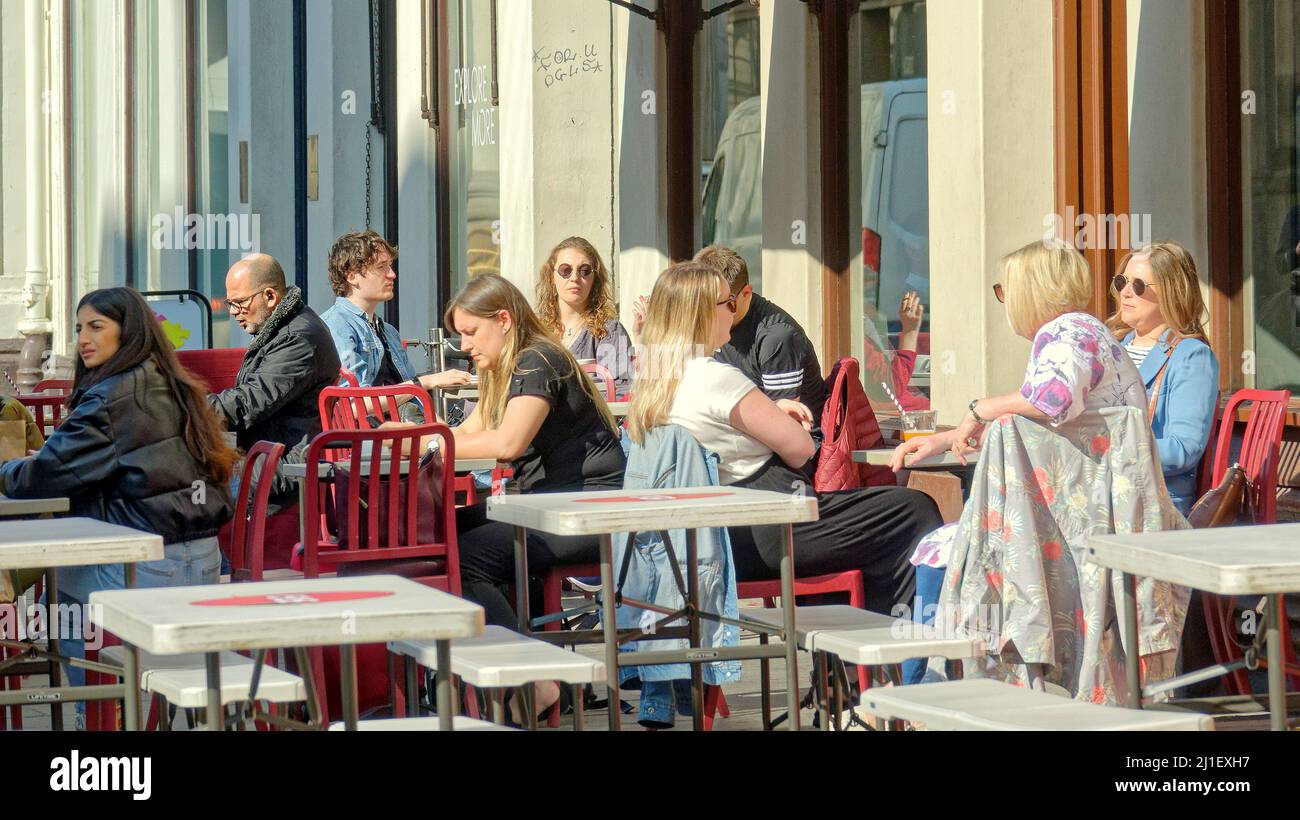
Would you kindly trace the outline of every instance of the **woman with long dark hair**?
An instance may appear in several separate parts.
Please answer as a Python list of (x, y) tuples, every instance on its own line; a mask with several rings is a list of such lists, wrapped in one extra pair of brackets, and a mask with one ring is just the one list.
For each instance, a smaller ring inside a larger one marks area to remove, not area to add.
[[(223, 424), (207, 404), (205, 388), (179, 364), (173, 348), (142, 295), (130, 287), (95, 290), (83, 297), (77, 307), (77, 362), (68, 415), (36, 455), (0, 464), (0, 493), (13, 498), (69, 497), (71, 515), (92, 518), (158, 534), (165, 540), (165, 558), (136, 565), (138, 587), (157, 587), (218, 582), (220, 563), (217, 530), (232, 515), (227, 486), (238, 453), (225, 442)], [(120, 563), (61, 569), (59, 591), (63, 602), (85, 604), (92, 591), (124, 587), (124, 572)], [(74, 645), (62, 644), (74, 656)]]

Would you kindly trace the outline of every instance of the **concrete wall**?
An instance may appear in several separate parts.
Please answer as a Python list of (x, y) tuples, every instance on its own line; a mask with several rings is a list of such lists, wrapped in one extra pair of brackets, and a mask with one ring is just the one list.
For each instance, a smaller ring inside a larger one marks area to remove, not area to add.
[(1053, 103), (1052, 4), (1035, 0), (932, 0), (928, 6), (930, 210), (932, 401), (942, 423), (956, 423), (972, 398), (1009, 393), (1019, 387), (1030, 346), (1011, 332), (1003, 309), (990, 290), (999, 279), (998, 258), (1041, 236), (1044, 216), (1053, 211), (1054, 124)]
[(21, 291), (24, 279), (26, 206), (25, 187), (25, 84), (24, 0), (0, 0), (0, 338), (17, 337), (16, 324), (22, 315)]

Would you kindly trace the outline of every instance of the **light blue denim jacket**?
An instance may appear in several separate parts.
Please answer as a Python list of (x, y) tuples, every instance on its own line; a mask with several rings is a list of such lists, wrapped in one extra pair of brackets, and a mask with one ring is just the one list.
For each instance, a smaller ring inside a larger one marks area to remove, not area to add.
[[(1167, 341), (1170, 331), (1166, 331), (1145, 358), (1139, 372), (1149, 395), (1161, 367), (1168, 357), (1168, 367), (1163, 378), (1151, 427), (1156, 439), (1164, 479), (1174, 505), (1186, 516), (1197, 497), (1197, 469), (1210, 437), (1219, 395), (1218, 386), (1219, 363), (1209, 346), (1195, 338), (1183, 338), (1169, 355)], [(1130, 344), (1135, 334), (1131, 333), (1122, 340), (1125, 345)]]
[(331, 332), (338, 351), (342, 367), (353, 372), (362, 387), (373, 386), (381, 364), (386, 344), (391, 354), (394, 366), (404, 380), (414, 379), (415, 374), (403, 347), (397, 329), (383, 321), (384, 341), (377, 338), (364, 312), (345, 297), (339, 296), (333, 306), (321, 313), (320, 317)]
[[(717, 455), (702, 448), (688, 431), (677, 425), (664, 425), (651, 430), (643, 445), (632, 444), (625, 474), (624, 490), (664, 490), (683, 487), (718, 486)], [(623, 595), (677, 610), (683, 605), (660, 531), (638, 533), (633, 543), (633, 557), (622, 589)], [(735, 569), (726, 527), (697, 530), (697, 547), (701, 608), (733, 618), (739, 617)], [(620, 669), (620, 682), (638, 676), (643, 681), (661, 681), (690, 678), (688, 664), (668, 664)], [(702, 646), (739, 646), (739, 630), (734, 626), (704, 621)], [(725, 661), (703, 665), (704, 682), (716, 685), (740, 680), (740, 661)], [(661, 615), (626, 605), (616, 609), (619, 628), (646, 626)], [(687, 577), (685, 529), (668, 530), (683, 577)], [(627, 533), (613, 534), (615, 574), (620, 571), (627, 542)], [(656, 650), (686, 649), (686, 640), (654, 640), (646, 648)], [(629, 643), (624, 650), (636, 649), (636, 643)]]

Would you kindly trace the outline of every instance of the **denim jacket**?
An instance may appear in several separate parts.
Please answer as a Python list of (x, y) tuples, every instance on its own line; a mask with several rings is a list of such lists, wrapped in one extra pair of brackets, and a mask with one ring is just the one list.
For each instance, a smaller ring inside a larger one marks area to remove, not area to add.
[(396, 328), (386, 322), (382, 323), (384, 335), (383, 341), (377, 338), (364, 312), (345, 297), (339, 296), (333, 306), (323, 312), (321, 317), (332, 335), (340, 357), (342, 367), (352, 371), (362, 387), (373, 386), (381, 364), (386, 344), (391, 355), (393, 364), (404, 380), (414, 379), (415, 374), (407, 356)]
[[(1183, 338), (1170, 355), (1167, 341), (1170, 331), (1166, 332), (1149, 352), (1138, 371), (1148, 392), (1153, 388), (1156, 377), (1168, 357), (1168, 366), (1161, 385), (1154, 418), (1150, 419), (1166, 484), (1175, 506), (1186, 515), (1196, 498), (1198, 466), (1209, 441), (1218, 400), (1218, 361), (1208, 345), (1195, 338)], [(1125, 345), (1131, 343), (1134, 334), (1130, 333), (1122, 340)]]
[[(665, 424), (650, 431), (644, 444), (632, 444), (623, 487), (629, 490), (659, 490), (718, 485), (717, 454), (704, 450), (683, 427)], [(636, 533), (631, 562), (622, 590), (623, 595), (676, 610), (684, 604), (676, 585), (661, 531)], [(730, 543), (726, 528), (697, 529), (697, 547), (701, 608), (733, 618), (739, 617), (736, 578)], [(620, 669), (620, 681), (636, 677), (646, 682), (690, 678), (688, 664), (669, 664)], [(735, 626), (703, 622), (702, 646), (739, 646), (739, 630)], [(740, 662), (724, 661), (703, 665), (704, 681), (714, 685), (740, 680)], [(616, 611), (619, 628), (650, 626), (661, 615), (629, 606), (619, 606)], [(668, 530), (683, 577), (687, 577), (685, 529)], [(621, 570), (628, 533), (613, 534), (615, 574)], [(656, 650), (686, 649), (686, 640), (654, 640), (648, 648)], [(625, 650), (636, 649), (636, 643), (626, 645)]]

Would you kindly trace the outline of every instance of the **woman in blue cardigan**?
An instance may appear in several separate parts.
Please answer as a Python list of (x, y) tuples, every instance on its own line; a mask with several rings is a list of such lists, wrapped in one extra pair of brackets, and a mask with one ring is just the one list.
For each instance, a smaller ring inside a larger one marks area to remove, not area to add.
[(1108, 322), (1137, 366), (1150, 398), (1149, 415), (1167, 488), (1176, 507), (1186, 516), (1197, 497), (1197, 470), (1210, 438), (1218, 400), (1219, 364), (1208, 343), (1202, 320), (1206, 312), (1193, 256), (1179, 243), (1164, 241), (1131, 252), (1122, 259), (1112, 283), (1118, 309)]

